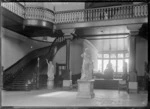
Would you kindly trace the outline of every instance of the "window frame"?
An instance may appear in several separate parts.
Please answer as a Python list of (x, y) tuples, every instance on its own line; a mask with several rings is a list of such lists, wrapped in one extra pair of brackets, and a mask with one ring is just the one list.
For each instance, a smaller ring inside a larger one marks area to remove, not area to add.
[[(114, 72), (115, 74), (122, 75), (123, 74), (123, 72), (118, 72), (118, 60), (122, 60), (123, 62), (125, 62), (125, 59), (128, 59), (129, 62), (129, 57), (125, 57), (126, 53), (130, 53), (127, 51), (125, 49), (124, 51), (116, 51), (116, 52), (109, 51), (109, 52), (103, 52), (103, 53), (99, 53), (102, 54), (102, 58), (98, 58), (98, 61), (100, 59), (102, 61), (102, 73), (104, 72), (104, 69), (103, 66), (104, 66), (104, 60), (112, 61), (111, 60), (116, 60), (116, 72)], [(116, 58), (112, 58), (110, 57), (111, 54), (116, 54)], [(104, 58), (104, 54), (109, 54), (109, 58)], [(122, 58), (118, 57), (118, 54), (121, 54), (122, 53), (123, 54), (123, 57)], [(128, 63), (129, 64), (129, 63)], [(129, 66), (129, 65), (128, 66)]]

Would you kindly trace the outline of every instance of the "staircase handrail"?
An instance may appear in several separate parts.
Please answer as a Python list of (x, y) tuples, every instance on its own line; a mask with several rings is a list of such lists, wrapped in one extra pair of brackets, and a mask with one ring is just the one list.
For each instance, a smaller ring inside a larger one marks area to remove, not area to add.
[(21, 69), (21, 66), (23, 68), (30, 60), (37, 57), (41, 55), (41, 53), (47, 52), (49, 47), (52, 45), (52, 44), (49, 46), (48, 46), (34, 50), (30, 52), (22, 58), (20, 59), (15, 63), (5, 70), (4, 71), (4, 77), (6, 74), (6, 76), (10, 74), (12, 74), (12, 75), (16, 72)]

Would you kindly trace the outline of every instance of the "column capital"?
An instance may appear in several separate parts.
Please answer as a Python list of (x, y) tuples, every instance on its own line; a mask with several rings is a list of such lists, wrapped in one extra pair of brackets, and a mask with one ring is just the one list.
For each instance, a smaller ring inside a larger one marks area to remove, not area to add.
[(62, 33), (63, 32), (65, 37), (67, 38), (71, 38), (74, 37), (70, 34), (75, 32), (75, 29), (62, 29)]
[(139, 34), (139, 31), (142, 26), (142, 24), (134, 24), (130, 25), (127, 25), (127, 28), (130, 32), (130, 36), (134, 36)]

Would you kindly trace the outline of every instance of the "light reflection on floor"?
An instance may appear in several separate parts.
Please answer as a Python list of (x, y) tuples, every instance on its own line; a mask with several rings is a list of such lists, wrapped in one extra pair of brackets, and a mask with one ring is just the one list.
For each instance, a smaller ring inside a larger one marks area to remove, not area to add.
[(53, 92), (44, 94), (38, 95), (36, 96), (41, 97), (46, 97), (57, 96), (64, 93), (64, 91), (61, 91), (57, 92)]
[(62, 106), (60, 107), (67, 106), (78, 106), (82, 107), (83, 106), (96, 107), (111, 106), (109, 107), (118, 106), (122, 106), (129, 107), (127, 106), (138, 107), (142, 107), (147, 105), (147, 93), (132, 94), (128, 94), (124, 91), (120, 91), (120, 93), (119, 94), (117, 90), (94, 90), (95, 96), (95, 98), (91, 99), (86, 99), (76, 98), (77, 92), (76, 90), (72, 91), (62, 91), (64, 90), (56, 91), (51, 91), (47, 89), (48, 90), (24, 91), (2, 91), (2, 106), (50, 106), (48, 107), (55, 106)]

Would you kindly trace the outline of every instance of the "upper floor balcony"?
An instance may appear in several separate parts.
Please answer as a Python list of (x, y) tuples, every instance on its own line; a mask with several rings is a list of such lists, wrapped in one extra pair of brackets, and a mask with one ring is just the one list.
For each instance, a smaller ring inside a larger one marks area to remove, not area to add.
[[(54, 24), (56, 27), (56, 29), (71, 28), (91, 27), (94, 26), (104, 26), (129, 24), (138, 23), (147, 23), (148, 21), (147, 17), (148, 15), (148, 5), (145, 3), (138, 4), (122, 5), (118, 6), (104, 7), (89, 9), (80, 10), (66, 11), (52, 12), (54, 11), (41, 7), (30, 7), (24, 6), (18, 3), (13, 2), (11, 3), (2, 3), (2, 7), (8, 10), (24, 19), (26, 22), (26, 20), (30, 20), (31, 21), (27, 23), (33, 24), (36, 22), (32, 20), (39, 20), (48, 22)], [(43, 26), (47, 24), (48, 23), (41, 23)]]

